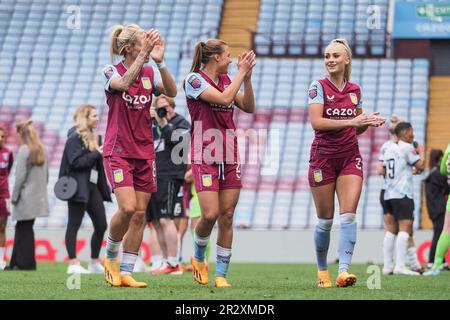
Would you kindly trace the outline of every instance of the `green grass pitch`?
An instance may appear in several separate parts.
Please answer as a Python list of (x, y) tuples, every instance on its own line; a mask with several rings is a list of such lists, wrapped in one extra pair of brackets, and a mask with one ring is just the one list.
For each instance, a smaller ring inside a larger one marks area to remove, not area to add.
[[(81, 275), (80, 289), (68, 289), (66, 283), (69, 276), (65, 273), (67, 265), (63, 263), (39, 263), (37, 272), (9, 271), (0, 272), (0, 300), (11, 299), (116, 299), (120, 300), (129, 299), (134, 300), (138, 299), (203, 300), (265, 299), (270, 300), (285, 299), (289, 300), (306, 299), (336, 299), (340, 300), (351, 299), (450, 299), (450, 272), (444, 270), (439, 277), (409, 276), (381, 276), (381, 289), (368, 289), (366, 280), (373, 275), (367, 273), (368, 265), (353, 265), (351, 271), (357, 275), (358, 279), (356, 286), (348, 288), (342, 288), (320, 289), (316, 288), (316, 271), (314, 265), (298, 264), (245, 264), (237, 263), (231, 264), (228, 278), (233, 287), (229, 289), (216, 289), (211, 282), (206, 286), (201, 286), (194, 282), (191, 273), (185, 273), (180, 276), (158, 276), (141, 273), (134, 274), (137, 280), (146, 281), (149, 285), (146, 289), (116, 288), (110, 287), (103, 279), (102, 275)], [(330, 265), (331, 276), (335, 278), (337, 274), (337, 264)], [(210, 280), (214, 275), (210, 270)]]

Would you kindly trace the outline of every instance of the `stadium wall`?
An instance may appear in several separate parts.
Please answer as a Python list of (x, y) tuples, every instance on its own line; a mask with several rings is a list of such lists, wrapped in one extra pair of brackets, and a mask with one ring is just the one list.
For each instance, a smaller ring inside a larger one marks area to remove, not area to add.
[[(234, 231), (234, 243), (232, 260), (236, 262), (261, 263), (315, 263), (315, 255), (313, 241), (313, 230), (243, 230), (239, 229)], [(64, 243), (65, 230), (59, 229), (35, 229), (36, 241), (36, 257), (38, 261), (67, 261), (67, 253)], [(353, 261), (357, 263), (383, 263), (382, 249), (384, 230), (359, 230)], [(424, 265), (427, 261), (432, 231), (415, 231), (414, 236), (420, 262)], [(88, 261), (90, 256), (90, 237), (93, 231), (87, 230), (80, 230), (78, 234), (78, 241), (77, 245), (78, 257), (81, 261)], [(335, 230), (331, 235), (331, 242), (329, 252), (329, 262), (337, 260), (339, 231)], [(192, 253), (192, 238), (189, 231), (184, 238), (183, 253), (183, 260), (187, 261)], [(146, 262), (150, 261), (150, 249), (148, 241), (150, 237), (148, 229), (146, 229), (142, 246), (141, 256)], [(11, 255), (14, 231), (12, 228), (7, 230), (7, 258)], [(216, 242), (216, 230), (213, 231), (211, 241)], [(215, 246), (212, 246), (211, 257), (215, 257)], [(105, 242), (100, 255), (104, 256)]]

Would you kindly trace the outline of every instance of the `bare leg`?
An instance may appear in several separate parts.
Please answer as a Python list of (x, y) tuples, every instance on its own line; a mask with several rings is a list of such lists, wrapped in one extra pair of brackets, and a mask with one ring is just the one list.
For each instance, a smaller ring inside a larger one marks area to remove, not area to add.
[(124, 237), (129, 227), (130, 221), (134, 214), (136, 210), (136, 194), (133, 187), (122, 187), (114, 190), (115, 195), (118, 203), (118, 210), (113, 216), (110, 223), (109, 231), (109, 235), (113, 240), (117, 241), (121, 241)]
[(129, 222), (129, 227), (123, 239), (123, 245), (124, 251), (139, 252), (140, 248), (143, 238), (143, 234), (145, 226), (145, 212), (151, 196), (151, 193), (148, 193), (136, 191), (135, 195), (136, 203), (135, 212)]
[[(5, 247), (6, 241), (6, 228), (8, 216), (3, 216), (1, 217), (0, 218), (0, 247)], [(3, 260), (3, 257), (0, 257), (0, 260)]]
[(233, 232), (233, 221), (234, 211), (238, 201), (240, 193), (240, 189), (228, 189), (226, 190), (221, 190), (219, 193), (219, 205), (221, 212), (218, 218), (218, 233), (217, 244), (222, 247), (227, 248), (232, 248)]
[(202, 213), (198, 223), (194, 231), (201, 237), (209, 237), (220, 212), (219, 205), (219, 196), (218, 192), (210, 191), (204, 191), (198, 193), (198, 197)]
[(150, 237), (150, 248), (152, 256), (160, 256), (166, 258), (167, 258), (167, 253), (165, 252), (164, 251), (159, 242), (158, 235), (157, 227), (156, 226), (155, 221), (152, 221), (152, 225)]
[(352, 213), (356, 214), (356, 212), (361, 193), (362, 187), (362, 178), (358, 176), (354, 175), (346, 175), (338, 177), (336, 185), (336, 191), (338, 198), (340, 210), (340, 213)]

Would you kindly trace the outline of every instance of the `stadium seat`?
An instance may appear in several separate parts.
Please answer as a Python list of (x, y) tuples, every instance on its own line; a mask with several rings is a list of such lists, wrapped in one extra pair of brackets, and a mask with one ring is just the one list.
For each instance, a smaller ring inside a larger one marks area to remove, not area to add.
[[(192, 61), (192, 50), (194, 42), (206, 37), (203, 30), (211, 31), (208, 37), (218, 34), (223, 1), (199, 0), (195, 1), (179, 0), (164, 1), (148, 0), (78, 1), (90, 19), (86, 29), (72, 30), (66, 27), (67, 13), (55, 9), (60, 2), (53, 0), (34, 0), (26, 4), (16, 0), (2, 1), (0, 15), (0, 28), (7, 31), (0, 34), (0, 62), (5, 80), (0, 82), (0, 121), (14, 133), (14, 121), (31, 116), (36, 123), (41, 122), (39, 131), (46, 147), (51, 150), (49, 192), (51, 207), (50, 218), (40, 220), (38, 226), (59, 227), (66, 224), (66, 206), (54, 197), (51, 186), (56, 180), (67, 131), (72, 125), (72, 115), (75, 107), (86, 102), (97, 106), (101, 115), (99, 132), (103, 132), (106, 125), (106, 114), (101, 71), (109, 61), (109, 28), (115, 24), (138, 22), (145, 28), (159, 27), (166, 39), (166, 62), (177, 81), (179, 94), (176, 98), (177, 112), (189, 118), (181, 82), (188, 72)], [(267, 57), (259, 59), (253, 75), (257, 111), (254, 115), (236, 111), (235, 120), (238, 128), (273, 130), (278, 132), (279, 157), (275, 166), (243, 164), (243, 188), (235, 215), (235, 226), (245, 228), (307, 228), (315, 224), (315, 211), (307, 180), (310, 148), (314, 133), (308, 120), (307, 93), (310, 81), (324, 76), (323, 58), (309, 58), (291, 59)], [(339, 7), (332, 1), (300, 0), (261, 0), (255, 47), (258, 53), (268, 55), (317, 55), (323, 51), (323, 44), (338, 36), (348, 35), (348, 40), (355, 45), (357, 54), (383, 56), (385, 51), (385, 38), (387, 1), (376, 2), (383, 14), (381, 31), (367, 29), (366, 23), (368, 0), (341, 0)], [(372, 59), (353, 59), (353, 80), (362, 86), (363, 107), (367, 111), (378, 111), (387, 119), (394, 111), (413, 123), (417, 140), (424, 142), (428, 99), (428, 79), (429, 61), (425, 59)], [(387, 130), (376, 129), (360, 137), (360, 147), (367, 170), (359, 208), (358, 221), (363, 228), (379, 228), (383, 225), (377, 200), (381, 179), (374, 174), (379, 148), (388, 137)], [(416, 203), (420, 203), (420, 176), (414, 182)], [(11, 136), (7, 141), (17, 151), (17, 137)], [(107, 205), (108, 218), (115, 209), (114, 205)], [(91, 228), (89, 222), (84, 222), (83, 227)], [(142, 12), (135, 11), (135, 7), (142, 7)], [(236, 74), (234, 65), (230, 74)], [(359, 33), (353, 37), (355, 29)]]

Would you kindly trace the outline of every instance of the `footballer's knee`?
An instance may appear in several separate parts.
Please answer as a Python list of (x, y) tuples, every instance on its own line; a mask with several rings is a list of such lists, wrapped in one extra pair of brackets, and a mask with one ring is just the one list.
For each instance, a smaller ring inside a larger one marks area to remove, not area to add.
[(219, 215), (218, 211), (214, 210), (210, 210), (202, 212), (202, 216), (201, 218), (203, 221), (205, 223), (214, 225)]
[(120, 213), (124, 216), (129, 219), (133, 217), (136, 212), (136, 207), (135, 205), (130, 203), (131, 204), (125, 204), (121, 206), (120, 207)]
[(132, 223), (137, 226), (145, 226), (145, 211), (136, 211), (131, 218), (131, 223)]
[(227, 225), (232, 225), (233, 221), (234, 214), (235, 208), (233, 207), (229, 208), (228, 208), (222, 211), (220, 218), (221, 223)]

